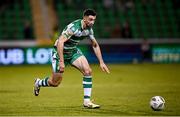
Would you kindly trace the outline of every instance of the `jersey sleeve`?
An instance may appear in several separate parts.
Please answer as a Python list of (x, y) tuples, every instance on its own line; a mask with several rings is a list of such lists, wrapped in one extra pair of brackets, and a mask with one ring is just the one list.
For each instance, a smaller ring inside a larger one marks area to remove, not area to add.
[(95, 39), (94, 34), (94, 32), (92, 28), (90, 30), (89, 37), (91, 40)]
[(62, 35), (64, 36), (68, 39), (72, 37), (70, 36), (73, 36), (77, 31), (74, 25), (72, 24), (70, 24), (63, 30)]

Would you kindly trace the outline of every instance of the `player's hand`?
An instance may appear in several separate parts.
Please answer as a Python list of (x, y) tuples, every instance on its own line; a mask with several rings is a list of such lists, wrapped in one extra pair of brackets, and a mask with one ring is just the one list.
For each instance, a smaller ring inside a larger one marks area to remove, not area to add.
[(103, 71), (109, 74), (110, 72), (107, 66), (103, 63), (101, 63), (100, 66), (102, 70)]
[(60, 73), (62, 73), (64, 72), (64, 68), (65, 68), (64, 62), (60, 61), (59, 63), (60, 71), (59, 69)]

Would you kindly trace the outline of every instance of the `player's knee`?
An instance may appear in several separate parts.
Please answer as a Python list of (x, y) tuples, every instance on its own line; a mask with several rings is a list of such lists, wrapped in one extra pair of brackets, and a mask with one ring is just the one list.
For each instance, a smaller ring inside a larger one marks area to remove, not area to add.
[(53, 87), (58, 87), (61, 82), (61, 81), (56, 82), (58, 81), (54, 82), (56, 81), (51, 81), (50, 80), (49, 85)]
[(55, 87), (59, 86), (60, 82), (61, 84), (62, 79), (62, 75), (59, 73), (53, 73), (53, 79), (49, 81), (49, 85), (53, 87)]
[(84, 75), (87, 76), (91, 75), (92, 74), (92, 70), (90, 68), (88, 69), (87, 69), (84, 71)]
[(54, 87), (58, 87), (60, 83), (53, 83), (52, 86)]

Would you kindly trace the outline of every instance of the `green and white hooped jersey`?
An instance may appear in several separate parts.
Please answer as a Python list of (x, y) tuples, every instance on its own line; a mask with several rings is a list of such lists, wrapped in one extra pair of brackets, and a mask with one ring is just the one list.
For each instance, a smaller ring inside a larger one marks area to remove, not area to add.
[(76, 49), (77, 46), (80, 41), (86, 38), (91, 39), (95, 39), (94, 36), (93, 29), (91, 28), (83, 29), (82, 19), (80, 19), (73, 21), (73, 22), (66, 26), (61, 35), (63, 35), (68, 39), (64, 44), (64, 51), (65, 53), (73, 50)]
[[(66, 26), (61, 35), (65, 36), (68, 40), (64, 43), (64, 51), (63, 49), (64, 55), (64, 61), (65, 65), (70, 64), (71, 64), (79, 57), (83, 55), (83, 54), (80, 49), (77, 48), (78, 43), (82, 40), (86, 38), (91, 39), (91, 40), (95, 39), (94, 36), (92, 28), (89, 28), (83, 29), (82, 19), (80, 19), (73, 21), (73, 22)], [(57, 48), (54, 48), (52, 54), (53, 59), (52, 60), (52, 64), (54, 72), (58, 72), (59, 68), (59, 56), (57, 50)], [(54, 45), (57, 46), (57, 43), (59, 39), (57, 39)]]

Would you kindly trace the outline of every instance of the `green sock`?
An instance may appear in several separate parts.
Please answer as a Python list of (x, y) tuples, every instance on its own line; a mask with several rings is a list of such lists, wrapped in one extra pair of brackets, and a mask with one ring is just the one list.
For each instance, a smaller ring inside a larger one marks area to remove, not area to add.
[(92, 88), (92, 76), (84, 76), (83, 78), (83, 82), (84, 96), (84, 101), (90, 101)]
[(47, 77), (38, 81), (38, 85), (44, 87), (48, 87), (49, 86), (48, 81), (49, 77)]

